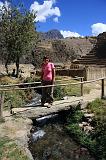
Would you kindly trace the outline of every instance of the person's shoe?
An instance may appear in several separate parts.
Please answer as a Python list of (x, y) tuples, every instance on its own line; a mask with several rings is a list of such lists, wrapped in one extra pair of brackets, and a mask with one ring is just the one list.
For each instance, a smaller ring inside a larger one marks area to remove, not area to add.
[(44, 103), (41, 103), (41, 106), (44, 107)]
[(52, 103), (53, 105), (52, 101), (51, 103), (49, 103), (47, 108), (48, 108), (52, 107)]
[(53, 102), (50, 102), (50, 105), (53, 105)]

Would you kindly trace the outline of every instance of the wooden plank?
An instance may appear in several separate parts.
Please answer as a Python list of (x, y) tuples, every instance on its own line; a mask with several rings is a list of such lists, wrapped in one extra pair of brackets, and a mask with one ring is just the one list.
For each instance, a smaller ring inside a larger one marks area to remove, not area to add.
[(4, 92), (2, 92), (0, 96), (0, 119), (4, 118), (3, 117), (3, 110), (4, 98)]
[[(0, 88), (9, 87), (22, 86), (27, 85), (40, 84), (42, 83), (40, 82), (32, 82), (30, 83), (21, 83), (8, 85), (0, 85)], [(84, 77), (74, 77), (76, 78), (64, 79), (64, 81), (71, 80), (77, 80), (82, 78)], [(56, 82), (63, 81), (61, 80), (56, 80)]]
[(101, 99), (105, 98), (104, 97), (104, 79), (102, 79), (101, 82), (102, 82), (101, 87)]
[[(83, 83), (81, 83), (81, 96), (83, 96)], [(83, 78), (81, 78), (81, 82), (83, 82)]]

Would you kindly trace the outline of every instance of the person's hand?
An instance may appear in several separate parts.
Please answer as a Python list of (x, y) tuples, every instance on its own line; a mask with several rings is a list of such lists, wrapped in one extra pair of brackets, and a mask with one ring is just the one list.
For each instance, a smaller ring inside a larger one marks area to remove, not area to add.
[(43, 80), (41, 78), (41, 84), (43, 84)]
[(54, 85), (55, 81), (53, 79), (52, 81), (52, 85)]

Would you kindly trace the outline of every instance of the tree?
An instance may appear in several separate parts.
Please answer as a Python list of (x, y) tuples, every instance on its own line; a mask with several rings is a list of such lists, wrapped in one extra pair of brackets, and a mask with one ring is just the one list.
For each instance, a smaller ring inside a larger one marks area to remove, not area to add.
[(28, 11), (24, 9), (25, 8), (21, 5), (18, 7), (16, 7), (9, 3), (8, 8), (4, 6), (3, 7), (2, 17), (0, 23), (0, 34), (1, 36), (0, 45), (1, 43), (0, 48), (1, 52), (5, 61), (5, 66), (8, 73), (8, 68), (7, 66), (11, 61), (16, 63), (16, 75), (18, 78), (19, 71), (19, 67), (20, 59), (24, 54), (28, 54), (28, 52), (31, 52), (33, 48), (36, 44), (38, 40), (38, 33), (37, 35), (34, 19), (35, 21), (36, 16)]

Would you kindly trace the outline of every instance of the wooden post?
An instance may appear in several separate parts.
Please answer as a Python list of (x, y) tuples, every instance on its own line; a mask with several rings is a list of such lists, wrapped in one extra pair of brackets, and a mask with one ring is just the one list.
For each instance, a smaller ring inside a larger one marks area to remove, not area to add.
[[(83, 83), (81, 83), (81, 96), (83, 96)], [(83, 82), (83, 77), (81, 77), (81, 82)]]
[(102, 86), (101, 91), (101, 99), (105, 98), (104, 97), (104, 79), (102, 79), (102, 83), (101, 88)]
[(4, 118), (3, 117), (3, 110), (4, 98), (4, 92), (2, 92), (0, 96), (0, 119)]

